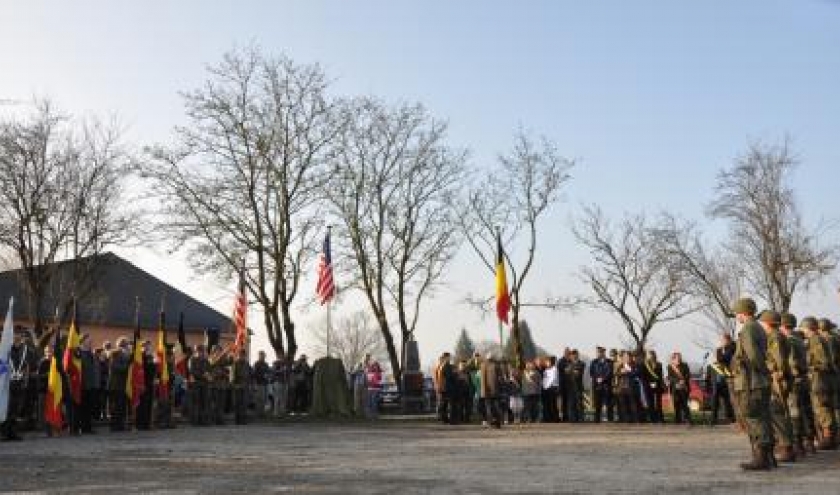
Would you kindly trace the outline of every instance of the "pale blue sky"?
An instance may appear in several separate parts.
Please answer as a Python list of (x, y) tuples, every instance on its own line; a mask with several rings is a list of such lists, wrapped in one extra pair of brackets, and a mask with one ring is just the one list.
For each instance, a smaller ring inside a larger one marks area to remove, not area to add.
[[(204, 68), (233, 47), (254, 44), (305, 63), (320, 62), (333, 79), (335, 95), (372, 94), (394, 101), (422, 101), (436, 116), (450, 119), (452, 144), (471, 148), (474, 166), (484, 166), (509, 145), (511, 132), (521, 125), (555, 139), (564, 155), (580, 160), (562, 202), (544, 222), (536, 275), (530, 285), (535, 295), (582, 292), (572, 273), (587, 257), (572, 241), (568, 218), (581, 202), (598, 202), (610, 213), (666, 208), (698, 219), (710, 197), (716, 171), (727, 164), (753, 139), (773, 141), (790, 134), (803, 162), (794, 180), (807, 219), (837, 218), (840, 165), (840, 1), (793, 0), (741, 2), (492, 2), (488, 1), (358, 2), (153, 2), (24, 2), (0, 1), (0, 100), (25, 100), (33, 95), (50, 95), (68, 112), (114, 113), (128, 126), (128, 138), (138, 146), (164, 140), (183, 116), (178, 91), (194, 88), (205, 78)], [(457, 302), (467, 293), (492, 292), (492, 282), (465, 249), (447, 277), (447, 286), (427, 308), (418, 335), (425, 362), (450, 345), (462, 324), (477, 338), (495, 338), (495, 324)], [(619, 321), (598, 311), (585, 310), (576, 315), (536, 312), (528, 316), (539, 342), (552, 349), (568, 344), (589, 351), (595, 344), (618, 345)], [(193, 278), (172, 258), (139, 251), (129, 253), (140, 266), (194, 293), (227, 313), (230, 309), (229, 288)], [(679, 346), (694, 355), (701, 353), (689, 343), (696, 326), (686, 321), (653, 333), (663, 352)], [(795, 310), (838, 313), (833, 291), (796, 299)], [(301, 315), (300, 339), (306, 342), (306, 325), (319, 314), (312, 309)], [(826, 285), (837, 286), (836, 275)]]

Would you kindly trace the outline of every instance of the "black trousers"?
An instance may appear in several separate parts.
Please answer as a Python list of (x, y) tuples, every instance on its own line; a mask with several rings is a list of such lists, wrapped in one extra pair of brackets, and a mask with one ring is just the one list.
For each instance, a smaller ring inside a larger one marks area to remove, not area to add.
[(438, 394), (437, 411), (437, 417), (440, 421), (445, 423), (449, 423), (451, 419), (450, 416), (450, 411), (451, 399), (449, 394)]
[(85, 433), (89, 433), (93, 431), (93, 415), (96, 408), (99, 397), (98, 390), (83, 390), (81, 403), (76, 408), (77, 417), (76, 418), (76, 424), (81, 431)]
[(538, 421), (539, 417), (539, 409), (540, 395), (526, 395), (523, 399), (524, 408), (523, 415), (523, 420), (528, 421), (534, 423)]
[(619, 421), (626, 423), (634, 423), (638, 422), (638, 406), (636, 398), (632, 390), (620, 390), (617, 396), (617, 402), (619, 413)]
[(725, 414), (729, 421), (734, 421), (735, 419), (734, 411), (728, 386), (723, 386), (715, 387), (711, 399), (711, 420), (713, 424), (717, 423), (719, 415), (720, 406), (723, 405)]
[(147, 430), (151, 428), (152, 412), (152, 393), (150, 390), (146, 390), (141, 396), (135, 412), (135, 425), (138, 430)]
[(674, 389), (672, 392), (672, 400), (674, 408), (675, 418), (675, 422), (678, 423), (691, 422), (690, 410), (688, 406), (688, 392), (685, 390)]
[(613, 421), (612, 394), (610, 388), (593, 386), (593, 396), (594, 418), (594, 422), (600, 423), (602, 419), (602, 413), (605, 408), (608, 421), (612, 422)]
[(648, 407), (649, 421), (652, 423), (664, 423), (664, 417), (662, 405), (662, 393), (655, 391), (648, 391)]
[(559, 387), (551, 387), (542, 390), (543, 422), (560, 422), (560, 419), (558, 407), (558, 403)]
[(485, 403), (487, 420), (492, 426), (500, 427), (502, 423), (502, 411), (500, 406), (499, 399), (494, 397), (495, 398), (484, 398)]
[(114, 431), (121, 431), (125, 429), (127, 409), (127, 399), (125, 391), (121, 390), (112, 390), (109, 397), (110, 415), (110, 428)]

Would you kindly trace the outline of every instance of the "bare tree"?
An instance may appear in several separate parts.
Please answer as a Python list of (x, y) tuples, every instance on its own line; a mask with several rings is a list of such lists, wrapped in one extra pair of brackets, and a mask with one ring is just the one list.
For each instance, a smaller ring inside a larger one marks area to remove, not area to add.
[[(328, 195), (334, 214), (340, 222), (338, 244), (346, 252), (355, 276), (351, 284), (362, 291), (383, 335), (396, 382), (400, 387), (406, 343), (413, 339), (423, 301), (431, 294), (457, 249), (460, 239), (455, 221), (456, 197), (463, 185), (465, 153), (447, 145), (447, 124), (434, 120), (421, 105), (403, 105), (391, 108), (374, 99), (361, 98), (347, 103), (347, 124), (342, 134)], [(392, 328), (397, 324), (401, 347), (398, 353)]]
[[(672, 214), (663, 212), (656, 236), (676, 267), (685, 271), (693, 286), (692, 290), (698, 298), (701, 308), (698, 313), (708, 322), (712, 335), (718, 336), (722, 333), (726, 333), (733, 337), (736, 329), (731, 307), (732, 302), (742, 294), (745, 278), (744, 267), (738, 263), (731, 252), (720, 246), (712, 246), (702, 238), (702, 234), (694, 223), (682, 221)], [(710, 332), (703, 332), (698, 341), (698, 345), (705, 348), (713, 344), (708, 338)]]
[[(505, 245), (505, 255), (508, 274), (511, 303), (511, 331), (514, 353), (519, 364), (524, 366), (524, 361), (520, 329), (520, 315), (523, 307), (532, 306), (560, 309), (571, 307), (572, 303), (562, 298), (550, 298), (545, 301), (526, 300), (524, 296), (525, 282), (532, 269), (536, 250), (540, 220), (559, 199), (562, 186), (570, 179), (569, 171), (574, 164), (571, 160), (561, 157), (554, 144), (545, 138), (538, 141), (520, 130), (515, 136), (512, 150), (507, 154), (498, 156), (498, 165), (495, 169), (481, 172), (487, 176), (470, 191), (459, 222), (469, 244), (491, 274), (495, 273), (497, 245), (496, 237), (498, 228)], [(510, 253), (515, 241), (525, 249), (525, 255), (516, 264)], [(487, 306), (488, 298), (468, 298), (468, 302), (483, 308)]]
[(315, 351), (320, 354), (327, 355), (328, 345), (331, 352), (341, 359), (346, 370), (351, 370), (369, 353), (376, 361), (387, 359), (387, 353), (382, 335), (375, 321), (370, 318), (369, 313), (362, 311), (358, 311), (337, 320), (328, 333), (326, 318), (314, 327), (312, 335), (316, 344)]
[(329, 82), (319, 66), (299, 65), (284, 57), (270, 57), (254, 49), (227, 53), (219, 64), (209, 69), (210, 77), (202, 88), (183, 94), (189, 124), (175, 129), (175, 145), (151, 148), (144, 173), (153, 180), (164, 206), (160, 226), (174, 241), (175, 247), (186, 246), (194, 269), (228, 280), (245, 259), (246, 282), (253, 301), (261, 308), (268, 338), (276, 354), (294, 358), (297, 348), (292, 309), (303, 270), (308, 269), (322, 222), (318, 202), (325, 181), (332, 144), (339, 131), (334, 104), (325, 94)]
[(684, 269), (669, 256), (657, 234), (661, 229), (651, 225), (644, 215), (626, 216), (616, 225), (611, 224), (597, 206), (586, 207), (573, 230), (576, 237), (592, 253), (593, 265), (581, 267), (581, 279), (591, 288), (594, 294), (593, 304), (612, 312), (620, 318), (638, 350), (644, 350), (652, 329), (658, 324), (678, 319), (699, 309), (702, 305), (696, 303), (695, 295), (692, 291), (692, 281)]
[(713, 218), (728, 221), (731, 241), (726, 246), (743, 268), (747, 288), (775, 310), (788, 311), (797, 289), (805, 289), (832, 271), (838, 262), (838, 245), (834, 243), (824, 246), (820, 246), (821, 230), (807, 227), (801, 218), (790, 183), (790, 175), (798, 163), (786, 141), (776, 146), (753, 144), (744, 155), (737, 159), (731, 168), (721, 171), (718, 176), (715, 199), (709, 207), (708, 213)]
[[(122, 201), (124, 180), (129, 169), (130, 158), (121, 141), (121, 132), (115, 123), (105, 124), (94, 118), (84, 120), (74, 119), (57, 111), (49, 100), (34, 101), (34, 111), (24, 116), (6, 118), (0, 124), (0, 183), (4, 192), (0, 197), (0, 245), (7, 250), (6, 257), (21, 269), (28, 302), (29, 317), (42, 341), (50, 336), (44, 335), (46, 315), (52, 315), (55, 309), (44, 307), (48, 296), (66, 313), (74, 296), (83, 301), (95, 285), (96, 268), (102, 262), (97, 256), (108, 248), (130, 240), (135, 229), (132, 212)], [(71, 261), (69, 269), (59, 270), (58, 261)]]

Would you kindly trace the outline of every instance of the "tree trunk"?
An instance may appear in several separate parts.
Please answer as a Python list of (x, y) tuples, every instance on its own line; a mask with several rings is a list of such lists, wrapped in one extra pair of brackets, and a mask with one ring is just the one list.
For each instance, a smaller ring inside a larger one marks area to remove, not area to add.
[(269, 341), (275, 353), (275, 357), (278, 359), (285, 356), (283, 340), (276, 334), (280, 327), (279, 319), (275, 311), (266, 310), (264, 314), (264, 320)]
[(402, 386), (401, 379), (402, 375), (400, 363), (400, 357), (397, 353), (393, 337), (384, 314), (376, 315), (384, 338), (392, 369), (392, 371), (395, 383), (401, 392), (402, 390)]

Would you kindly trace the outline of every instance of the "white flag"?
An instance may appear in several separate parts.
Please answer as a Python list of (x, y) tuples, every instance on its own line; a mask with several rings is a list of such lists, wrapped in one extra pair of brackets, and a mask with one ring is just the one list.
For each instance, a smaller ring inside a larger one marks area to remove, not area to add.
[(2, 337), (0, 337), (0, 422), (6, 421), (8, 409), (10, 380), (11, 374), (10, 354), (14, 338), (13, 321), (12, 314), (13, 298), (10, 298), (8, 310), (3, 328)]

